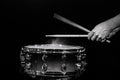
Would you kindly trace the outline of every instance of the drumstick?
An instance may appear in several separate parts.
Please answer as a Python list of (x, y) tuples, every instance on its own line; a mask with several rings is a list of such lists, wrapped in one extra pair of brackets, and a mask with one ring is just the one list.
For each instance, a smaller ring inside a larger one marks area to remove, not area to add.
[(63, 22), (73, 26), (74, 27), (76, 27), (84, 31), (89, 32), (91, 31), (87, 29), (72, 21), (68, 20), (68, 19), (61, 16), (55, 13), (54, 14), (54, 18), (55, 18)]
[[(54, 35), (44, 35), (47, 37), (88, 37), (88, 35), (70, 35), (66, 34), (68, 35), (64, 34), (63, 35), (61, 34), (56, 34)], [(110, 43), (112, 41), (106, 40), (106, 42)]]
[[(63, 22), (73, 26), (74, 27), (76, 27), (88, 33), (91, 31), (89, 30), (86, 28), (85, 28), (82, 26), (70, 20), (68, 20), (68, 19), (61, 16), (55, 13), (54, 14), (54, 18), (55, 18)], [(106, 42), (110, 43), (112, 41), (106, 40)]]
[(71, 35), (66, 34), (68, 35), (64, 34), (56, 34), (54, 35), (46, 35), (46, 37), (88, 37), (88, 35), (76, 35), (70, 34)]

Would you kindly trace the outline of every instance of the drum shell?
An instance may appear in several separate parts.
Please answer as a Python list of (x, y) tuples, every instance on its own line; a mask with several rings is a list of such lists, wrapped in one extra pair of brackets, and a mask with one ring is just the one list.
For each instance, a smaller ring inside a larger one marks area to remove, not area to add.
[[(39, 50), (39, 51), (35, 49), (31, 49), (33, 50), (31, 52), (29, 48), (25, 49), (27, 48), (22, 48), (20, 58), (21, 56), (21, 64), (23, 68), (24, 66), (24, 71), (28, 74), (40, 76), (51, 76), (56, 77), (58, 76), (59, 78), (62, 74), (62, 77), (68, 76), (72, 75), (73, 77), (77, 71), (77, 69), (75, 65), (77, 63), (82, 61), (78, 61), (77, 56), (80, 55), (84, 54), (84, 50), (80, 49), (81, 50), (66, 50), (68, 51), (64, 50)], [(47, 69), (45, 72), (42, 68), (45, 63), (47, 65)], [(65, 64), (66, 69), (63, 72), (62, 68), (62, 64), (63, 65)], [(43, 56), (45, 56), (44, 58), (43, 60)], [(56, 76), (56, 74), (60, 74), (58, 75)]]

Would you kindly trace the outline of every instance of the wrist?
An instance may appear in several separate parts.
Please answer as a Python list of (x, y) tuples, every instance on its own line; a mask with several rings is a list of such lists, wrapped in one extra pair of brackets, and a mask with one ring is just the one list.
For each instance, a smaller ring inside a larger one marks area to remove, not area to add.
[(111, 28), (116, 28), (120, 26), (120, 14), (114, 17), (109, 20), (108, 19), (108, 23), (109, 23)]

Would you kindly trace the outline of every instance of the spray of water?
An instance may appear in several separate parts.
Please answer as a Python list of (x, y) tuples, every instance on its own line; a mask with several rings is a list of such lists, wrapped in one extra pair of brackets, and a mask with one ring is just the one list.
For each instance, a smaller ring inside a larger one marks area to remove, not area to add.
[(50, 40), (49, 39), (48, 44), (56, 44), (65, 45), (66, 43), (65, 38), (64, 40), (60, 38), (55, 38)]

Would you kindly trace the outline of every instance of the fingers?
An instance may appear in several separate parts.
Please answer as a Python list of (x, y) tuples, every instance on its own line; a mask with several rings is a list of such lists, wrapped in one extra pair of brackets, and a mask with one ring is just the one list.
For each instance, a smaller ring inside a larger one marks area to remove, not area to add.
[(94, 32), (92, 31), (88, 34), (88, 37), (89, 41), (94, 34)]
[(107, 39), (103, 39), (102, 41), (101, 39), (101, 42), (105, 42), (106, 40)]
[(99, 36), (95, 34), (91, 37), (92, 42), (93, 41), (97, 39), (96, 38)]
[(96, 41), (101, 41), (101, 36), (98, 36), (96, 39)]
[(102, 35), (102, 34), (97, 35), (97, 33), (92, 31), (88, 34), (88, 39), (93, 41), (97, 40), (95, 41), (105, 42), (106, 40), (106, 35)]
[(88, 39), (93, 41), (96, 40), (96, 38), (99, 36), (94, 33), (96, 32), (91, 31), (88, 35)]

